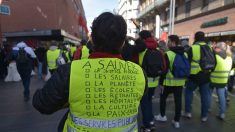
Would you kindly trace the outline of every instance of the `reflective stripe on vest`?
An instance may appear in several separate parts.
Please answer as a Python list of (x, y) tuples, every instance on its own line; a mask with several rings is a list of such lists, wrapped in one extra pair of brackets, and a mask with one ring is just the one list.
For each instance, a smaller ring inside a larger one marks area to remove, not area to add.
[[(137, 132), (138, 131), (138, 127), (137, 122), (136, 123), (129, 127), (120, 131), (121, 132)], [(67, 126), (67, 132), (79, 132), (77, 130), (69, 126)]]
[(112, 120), (94, 120), (82, 118), (74, 116), (71, 112), (70, 114), (71, 118), (73, 122), (77, 125), (78, 125), (91, 128), (102, 129), (116, 128), (126, 126), (131, 124), (135, 124), (137, 121), (137, 115), (129, 117), (123, 118)]
[(64, 128), (64, 132), (71, 128), (76, 131), (94, 131), (99, 132), (104, 131), (117, 132), (126, 130), (130, 130), (127, 128), (132, 128), (137, 123), (136, 118), (138, 111), (139, 104), (144, 92), (145, 86), (145, 79), (143, 71), (140, 66), (131, 62), (127, 62), (119, 59), (113, 58), (98, 58), (96, 59), (85, 59), (73, 61), (71, 65), (70, 78), (69, 101), (69, 105), (70, 111), (73, 115), (69, 115)]
[[(148, 88), (156, 88), (159, 84), (159, 77), (154, 78), (148, 77)], [(142, 66), (143, 61), (145, 54), (147, 50), (146, 48), (146, 50), (140, 53), (139, 56), (139, 65)]]
[(87, 46), (84, 45), (82, 48), (82, 52), (81, 59), (87, 59), (89, 56), (89, 48), (88, 50)]
[(58, 68), (57, 67), (56, 61), (60, 54), (60, 50), (58, 49), (57, 49), (53, 51), (52, 50), (48, 50), (47, 53), (47, 58), (48, 68), (51, 70)]
[(226, 59), (224, 59), (218, 55), (216, 55), (216, 66), (214, 70), (211, 74), (210, 78), (212, 83), (220, 84), (224, 84), (228, 82), (229, 74), (232, 67), (232, 58), (227, 56)]
[(174, 60), (176, 56), (176, 54), (172, 51), (168, 51), (166, 52), (167, 56), (168, 56), (170, 69), (168, 71), (166, 75), (166, 79), (165, 77), (163, 84), (165, 86), (184, 86), (185, 84), (186, 79), (178, 78), (174, 78), (174, 77), (171, 71), (172, 71), (173, 67)]
[(147, 78), (148, 82), (148, 88), (156, 88), (159, 84), (159, 77), (153, 78), (149, 77)]

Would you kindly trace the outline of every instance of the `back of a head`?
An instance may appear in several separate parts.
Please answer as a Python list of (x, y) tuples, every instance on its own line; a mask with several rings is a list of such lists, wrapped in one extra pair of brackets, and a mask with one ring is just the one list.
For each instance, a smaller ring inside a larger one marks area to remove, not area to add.
[(91, 29), (92, 29), (91, 38), (92, 36), (92, 41), (94, 45), (94, 50), (100, 52), (107, 52), (111, 53), (116, 54), (120, 53), (125, 39), (126, 37), (127, 30), (127, 26), (125, 21), (122, 16), (118, 15), (115, 15), (109, 12), (105, 12), (100, 15), (93, 21)]
[(176, 35), (171, 35), (167, 38), (172, 42), (175, 42), (175, 45), (178, 45), (176, 46), (180, 45), (179, 41), (179, 37)]
[(194, 38), (195, 38), (195, 42), (201, 42), (205, 41), (205, 33), (201, 31), (197, 32), (196, 31)]
[(87, 41), (83, 39), (82, 39), (80, 43), (82, 45), (86, 45), (87, 43)]
[(144, 40), (148, 38), (152, 37), (151, 32), (146, 30), (144, 30), (139, 33), (140, 38)]
[(53, 40), (53, 42), (52, 40), (50, 45), (53, 46), (58, 46), (58, 43), (57, 42)]

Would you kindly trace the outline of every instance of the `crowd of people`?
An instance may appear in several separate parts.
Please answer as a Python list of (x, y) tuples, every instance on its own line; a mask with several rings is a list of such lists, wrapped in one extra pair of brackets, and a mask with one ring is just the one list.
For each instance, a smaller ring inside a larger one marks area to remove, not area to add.
[[(29, 92), (30, 76), (32, 72), (34, 61), (37, 61), (38, 73), (39, 78), (48, 80), (42, 89), (37, 90), (33, 98), (33, 105), (37, 110), (43, 114), (51, 114), (63, 108), (69, 108), (61, 122), (58, 131), (102, 131), (106, 130), (113, 131), (138, 131), (137, 120), (138, 114), (142, 113), (143, 126), (142, 131), (147, 132), (155, 131), (155, 120), (162, 122), (167, 122), (166, 107), (166, 102), (168, 95), (172, 93), (174, 95), (175, 111), (175, 115), (171, 122), (175, 128), (180, 128), (180, 117), (193, 118), (192, 112), (193, 106), (192, 106), (194, 91), (199, 88), (201, 100), (201, 121), (206, 122), (208, 118), (208, 113), (211, 107), (211, 101), (213, 89), (215, 89), (218, 96), (218, 119), (224, 120), (226, 112), (226, 101), (229, 101), (228, 92), (232, 92), (234, 83), (234, 71), (235, 43), (227, 43), (222, 41), (210, 43), (206, 42), (205, 33), (200, 31), (196, 32), (194, 38), (194, 43), (190, 46), (187, 41), (181, 41), (177, 35), (172, 35), (168, 36), (168, 42), (159, 41), (152, 36), (151, 32), (144, 30), (140, 32), (138, 38), (126, 37), (127, 29), (125, 20), (121, 16), (106, 12), (100, 15), (93, 21), (91, 29), (92, 31), (90, 39), (87, 41), (83, 40), (78, 48), (69, 48), (64, 45), (59, 45), (56, 41), (52, 41), (48, 50), (42, 45), (37, 48), (35, 52), (23, 42), (16, 44), (11, 53), (11, 62), (15, 62), (18, 71), (24, 86), (24, 97), (26, 102), (30, 99)], [(154, 116), (152, 106), (152, 98), (157, 88), (160, 89), (160, 103), (159, 107), (160, 113)], [(0, 68), (2, 77), (7, 73), (3, 69), (5, 63), (0, 63)], [(182, 96), (184, 96), (185, 102), (184, 113), (181, 115), (182, 107)], [(4, 61), (3, 49), (1, 48), (1, 53), (0, 62)], [(134, 45), (129, 43), (130, 40), (134, 41)], [(140, 105), (141, 111), (138, 110)]]

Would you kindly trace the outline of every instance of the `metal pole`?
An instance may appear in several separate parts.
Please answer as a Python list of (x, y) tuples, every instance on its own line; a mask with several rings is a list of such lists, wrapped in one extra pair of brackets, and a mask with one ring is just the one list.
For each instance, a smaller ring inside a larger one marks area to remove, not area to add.
[(169, 24), (168, 34), (171, 35), (172, 33), (172, 23), (171, 25), (172, 21), (172, 12), (173, 4), (172, 0), (170, 2), (170, 7), (169, 11), (170, 11)]
[(172, 23), (171, 30), (171, 34), (174, 34), (174, 28), (175, 14), (175, 0), (173, 0), (172, 14), (172, 20), (171, 25)]

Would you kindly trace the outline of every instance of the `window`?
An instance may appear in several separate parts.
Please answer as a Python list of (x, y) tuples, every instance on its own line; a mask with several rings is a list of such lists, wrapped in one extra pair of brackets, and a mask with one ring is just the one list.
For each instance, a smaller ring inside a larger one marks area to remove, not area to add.
[(228, 5), (234, 3), (234, 0), (224, 0), (224, 5)]
[(203, 7), (204, 7), (208, 6), (209, 2), (209, 0), (203, 0), (202, 3), (203, 1), (202, 6)]
[(178, 7), (176, 5), (175, 10), (175, 18), (177, 18), (178, 14)]
[(190, 15), (191, 5), (191, 1), (186, 1), (185, 6), (185, 11), (186, 17), (189, 17)]

